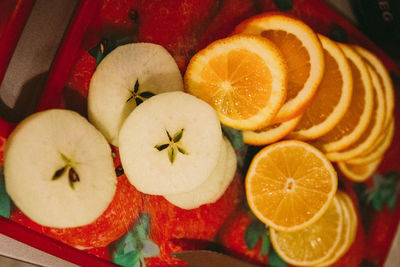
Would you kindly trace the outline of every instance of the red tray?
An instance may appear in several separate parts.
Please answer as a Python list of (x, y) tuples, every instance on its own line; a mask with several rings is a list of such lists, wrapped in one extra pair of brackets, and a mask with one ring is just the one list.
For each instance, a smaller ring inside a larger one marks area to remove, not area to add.
[[(183, 74), (189, 58), (197, 51), (216, 39), (229, 35), (235, 26), (244, 19), (256, 14), (268, 11), (277, 11), (280, 1), (264, 0), (226, 0), (217, 5), (211, 0), (193, 0), (191, 4), (198, 3), (198, 9), (188, 4), (189, 9), (181, 13), (179, 1), (153, 1), (154, 6), (144, 10), (145, 0), (81, 0), (55, 59), (37, 109), (38, 111), (58, 107), (71, 108), (85, 114), (84, 103), (87, 96), (88, 84), (95, 67), (95, 60), (91, 58), (87, 51), (98, 44), (104, 36), (112, 34), (115, 38), (130, 37), (134, 41), (145, 41), (159, 43), (169, 50), (176, 60)], [(319, 33), (330, 36), (346, 37), (348, 43), (360, 45), (375, 53), (394, 76), (400, 77), (400, 67), (371, 41), (356, 28), (323, 2), (319, 0), (292, 0), (292, 7), (285, 11), (301, 19)], [(97, 250), (85, 251), (77, 249), (37, 232), (47, 232), (36, 226), (29, 225), (29, 228), (0, 216), (0, 233), (81, 266), (100, 266), (113, 265), (108, 261), (101, 258), (109, 259), (108, 251), (114, 249), (115, 243)], [(35, 1), (31, 0), (11, 0), (0, 3), (9, 8), (4, 8), (0, 21), (0, 81), (3, 76), (22, 30)], [(393, 144), (387, 152), (378, 172), (384, 174), (390, 171), (400, 171), (400, 167), (395, 163), (400, 154), (399, 127), (396, 128)], [(379, 265), (383, 264), (386, 257), (400, 217), (400, 204), (398, 204), (391, 220), (390, 237), (385, 239), (385, 251), (379, 258)], [(7, 137), (15, 125), (0, 118), (0, 165), (3, 165), (3, 152)], [(172, 23), (168, 16), (163, 17), (164, 12), (175, 12), (175, 18), (189, 16), (194, 21), (200, 21), (194, 25), (163, 27)], [(185, 42), (174, 36), (174, 31), (193, 32), (190, 39), (192, 43), (179, 50), (175, 48)], [(395, 102), (400, 104), (398, 78), (395, 87)], [(399, 107), (395, 106), (396, 126), (400, 121)], [(195, 216), (194, 212), (177, 218), (184, 219)], [(147, 261), (147, 263), (158, 263), (161, 267), (163, 264), (157, 261)], [(153, 16), (147, 16), (146, 12), (154, 12)], [(92, 254), (102, 254), (98, 258)], [(166, 9), (156, 8), (164, 5)], [(168, 38), (161, 38), (167, 33)], [(153, 26), (154, 34), (150, 31)]]

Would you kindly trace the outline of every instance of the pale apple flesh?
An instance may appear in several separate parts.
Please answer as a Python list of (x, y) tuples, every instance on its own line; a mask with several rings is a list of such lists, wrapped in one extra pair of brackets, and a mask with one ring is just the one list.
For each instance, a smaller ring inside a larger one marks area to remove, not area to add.
[[(128, 117), (121, 128), (119, 139), (119, 147), (122, 166), (130, 182), (140, 191), (147, 194), (159, 195), (174, 194), (185, 192), (192, 190), (204, 182), (210, 175), (216, 166), (220, 152), (221, 142), (223, 143), (221, 127), (215, 110), (205, 102), (191, 95), (181, 92), (170, 92), (154, 96), (137, 107)], [(178, 141), (173, 143), (176, 136)]]
[(159, 45), (148, 43), (134, 43), (118, 47), (105, 57), (97, 67), (91, 79), (88, 97), (88, 114), (90, 122), (95, 125), (111, 144), (118, 147), (118, 141), (119, 131), (124, 121), (131, 112), (137, 105), (155, 94), (172, 91), (183, 91), (183, 83), (181, 74), (177, 65), (173, 58), (166, 49)]
[(200, 207), (201, 205), (213, 203), (219, 199), (222, 196), (233, 179), (236, 171), (237, 161), (235, 152), (232, 146), (228, 140), (225, 137), (224, 140), (221, 144), (221, 150), (217, 165), (211, 174), (202, 184), (191, 191), (173, 195), (168, 195), (164, 196), (169, 202), (183, 209), (192, 209)]
[(81, 226), (91, 223), (104, 212), (113, 198), (116, 188), (116, 178), (110, 146), (100, 132), (78, 113), (72, 111), (55, 109), (37, 113), (27, 118), (18, 125), (7, 140), (4, 162), (4, 169), (6, 188), (9, 195), (19, 209), (34, 221), (44, 226), (64, 228)]

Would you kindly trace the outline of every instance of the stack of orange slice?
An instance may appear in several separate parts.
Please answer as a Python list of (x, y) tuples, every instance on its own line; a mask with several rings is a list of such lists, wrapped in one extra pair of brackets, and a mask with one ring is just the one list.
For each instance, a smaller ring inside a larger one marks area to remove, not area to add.
[(217, 112), (222, 124), (242, 131), (243, 141), (249, 145), (266, 146), (253, 158), (245, 180), (247, 201), (254, 214), (271, 229), (271, 240), (275, 249), (284, 260), (294, 265), (309, 266), (316, 265), (325, 266), (333, 263), (346, 252), (354, 240), (357, 224), (357, 218), (352, 202), (346, 194), (337, 191), (337, 175), (331, 163), (336, 162), (340, 171), (349, 179), (358, 182), (368, 179), (377, 168), (393, 137), (394, 130), (393, 113), (394, 105), (393, 86), (388, 73), (381, 61), (371, 52), (361, 47), (339, 43), (316, 33), (301, 21), (285, 14), (273, 12), (259, 15), (246, 20), (238, 25), (231, 36), (213, 43), (194, 56), (189, 63), (184, 79), (186, 91), (209, 103)]
[(371, 172), (375, 171), (392, 138), (394, 97), (393, 86), (388, 73), (381, 61), (373, 53), (359, 46), (337, 43), (324, 36), (314, 33), (311, 28), (299, 20), (285, 14), (272, 12), (255, 16), (239, 24), (235, 29), (232, 36), (215, 42), (201, 51), (192, 58), (185, 75), (185, 87), (188, 92), (206, 101), (216, 109), (221, 122), (230, 127), (242, 130), (243, 140), (247, 144), (260, 146), (270, 144), (283, 139), (293, 139), (307, 141), (325, 153), (329, 160), (337, 162), (340, 170), (351, 180), (362, 181), (370, 177)]

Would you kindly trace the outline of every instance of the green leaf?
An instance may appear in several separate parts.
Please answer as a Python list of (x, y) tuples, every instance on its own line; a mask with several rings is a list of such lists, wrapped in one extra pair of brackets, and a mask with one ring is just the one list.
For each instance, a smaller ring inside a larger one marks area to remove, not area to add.
[(383, 200), (382, 196), (381, 191), (376, 191), (372, 200), (372, 204), (375, 209), (375, 210), (380, 211), (381, 211), (383, 204)]
[(161, 145), (157, 145), (153, 147), (155, 148), (159, 151), (161, 151), (165, 149), (170, 145), (168, 144), (159, 144)]
[(275, 251), (272, 246), (272, 248), (269, 254), (268, 258), (268, 262), (269, 266), (274, 267), (286, 267), (287, 265), (287, 263), (283, 260), (280, 257)]
[(284, 11), (291, 10), (293, 7), (292, 1), (290, 0), (274, 0), (274, 1), (276, 5), (279, 10)]
[(373, 174), (374, 188), (375, 190), (379, 189), (382, 185), (384, 181), (384, 177), (380, 174), (379, 173), (375, 173)]
[(89, 49), (88, 53), (93, 57), (96, 59), (96, 66), (112, 51), (118, 46), (130, 43), (133, 41), (131, 36), (129, 36), (122, 38), (118, 39), (113, 36), (105, 36), (107, 37), (103, 37), (101, 41), (94, 47), (90, 49)]
[(399, 173), (396, 171), (392, 171), (390, 172), (385, 175), (385, 179), (388, 180), (392, 181), (394, 182), (398, 176)]
[(262, 244), (261, 248), (260, 255), (263, 256), (267, 255), (269, 251), (270, 245), (269, 233), (267, 230), (262, 236)]
[[(261, 237), (263, 233), (263, 231), (261, 223), (258, 221), (253, 221), (248, 227), (245, 232), (244, 235), (244, 241), (248, 249), (251, 250), (253, 249)], [(264, 229), (266, 228), (264, 227), (263, 227)], [(261, 228), (260, 226), (261, 224)]]
[(248, 151), (248, 145), (243, 142), (242, 132), (239, 130), (235, 129), (222, 125), (222, 130), (224, 134), (228, 139), (232, 145), (235, 150), (237, 156), (237, 160), (239, 164), (239, 167), (243, 167), (244, 165), (245, 158)]
[(2, 216), (6, 218), (9, 218), (10, 214), (10, 199), (6, 191), (4, 176), (3, 172), (3, 168), (4, 167), (0, 166), (0, 216)]
[(176, 151), (174, 146), (171, 146), (168, 152), (168, 156), (169, 160), (171, 163), (172, 164), (173, 164), (176, 158)]
[(143, 98), (148, 98), (146, 99), (150, 98), (155, 95), (154, 93), (150, 92), (146, 92), (148, 91), (140, 93), (140, 96)]
[(140, 255), (140, 254), (138, 251), (134, 250), (126, 254), (119, 255), (115, 255), (113, 259), (113, 262), (118, 265), (126, 267), (131, 267), (135, 265), (139, 259)]
[(182, 129), (176, 133), (175, 134), (173, 137), (173, 142), (179, 142), (181, 139), (182, 138), (184, 129)]
[(396, 202), (397, 198), (396, 194), (394, 194), (388, 199), (387, 203), (388, 207), (390, 210), (394, 210), (395, 206), (396, 206)]
[(332, 29), (329, 35), (329, 38), (335, 41), (343, 43), (347, 43), (348, 42), (347, 33), (342, 27), (336, 24), (333, 24), (332, 27)]
[(143, 243), (142, 252), (143, 256), (146, 257), (154, 257), (159, 255), (160, 254), (160, 250), (158, 246), (152, 241), (148, 239), (147, 240), (143, 240), (142, 245)]
[(136, 94), (138, 92), (139, 88), (139, 83), (138, 79), (137, 79), (134, 86), (134, 91), (132, 91)]

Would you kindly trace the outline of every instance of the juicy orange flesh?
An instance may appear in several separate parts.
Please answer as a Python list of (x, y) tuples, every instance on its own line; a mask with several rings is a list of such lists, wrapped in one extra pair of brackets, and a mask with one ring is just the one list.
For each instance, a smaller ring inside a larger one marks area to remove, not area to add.
[(309, 261), (315, 259), (324, 257), (327, 251), (329, 251), (335, 243), (338, 233), (337, 233), (339, 226), (342, 222), (339, 212), (332, 203), (325, 213), (318, 221), (302, 230), (288, 233), (286, 232), (277, 232), (278, 238), (276, 238), (279, 248), (290, 258), (295, 259), (298, 261)]
[(339, 140), (344, 136), (346, 136), (353, 132), (356, 127), (365, 108), (365, 89), (362, 81), (360, 72), (351, 60), (349, 60), (349, 65), (350, 65), (354, 83), (353, 84), (353, 92), (351, 102), (346, 113), (340, 122), (329, 132), (323, 136), (318, 139), (318, 143), (327, 143)]
[(261, 129), (255, 130), (256, 133), (259, 133), (274, 129), (278, 128), (281, 124), (282, 123), (275, 123), (277, 124), (273, 124), (268, 126)]
[(336, 106), (340, 99), (342, 94), (342, 90), (338, 90), (338, 88), (341, 88), (343, 84), (343, 78), (339, 68), (338, 64), (334, 58), (324, 49), (325, 63), (325, 70), (323, 78), (315, 95), (310, 106), (306, 109), (299, 124), (296, 126), (295, 131), (312, 128), (312, 126), (317, 125), (326, 120), (327, 116), (330, 115)]
[(257, 114), (260, 109), (264, 108), (270, 97), (272, 80), (271, 74), (263, 59), (258, 55), (252, 52), (242, 49), (236, 49), (220, 55), (213, 57), (203, 69), (200, 74), (203, 82), (198, 86), (202, 89), (203, 95), (203, 99), (224, 115), (233, 119), (247, 119)]
[(347, 169), (356, 175), (361, 175), (359, 176), (366, 174), (369, 170), (368, 164), (362, 164), (358, 165), (354, 164), (346, 164)]
[(309, 76), (311, 68), (310, 60), (310, 56), (300, 40), (293, 34), (284, 31), (278, 30), (264, 30), (260, 35), (270, 40), (279, 47), (287, 62), (288, 70), (288, 76), (287, 93), (286, 102), (296, 97), (299, 92), (303, 87)]
[(356, 142), (351, 145), (347, 148), (344, 150), (349, 150), (353, 149), (357, 147), (365, 141), (369, 136), (374, 128), (375, 127), (377, 127), (376, 122), (376, 116), (378, 115), (377, 110), (377, 95), (374, 89), (374, 94), (373, 108), (372, 115), (369, 123), (366, 129), (360, 137), (361, 138), (358, 138)]
[(327, 201), (329, 192), (332, 190), (331, 174), (323, 167), (323, 162), (317, 156), (303, 148), (286, 147), (272, 151), (259, 161), (255, 170), (255, 174), (252, 178), (251, 183), (251, 195), (254, 196), (254, 204), (261, 213), (267, 218), (279, 225), (288, 227), (301, 224), (307, 221), (315, 215)]

